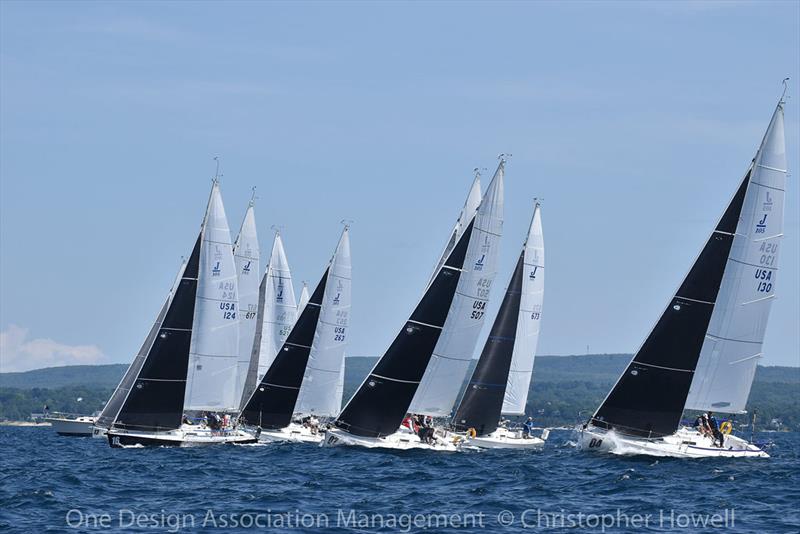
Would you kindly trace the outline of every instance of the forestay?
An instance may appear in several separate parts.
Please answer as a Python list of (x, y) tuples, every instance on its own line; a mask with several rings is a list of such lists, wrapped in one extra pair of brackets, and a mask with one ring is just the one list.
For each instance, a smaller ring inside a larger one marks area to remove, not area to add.
[(512, 359), (502, 406), (502, 413), (510, 415), (524, 415), (529, 392), (540, 329), (544, 292), (544, 246), (540, 207), (537, 201), (524, 250), (524, 272), (522, 282), (522, 292)]
[(784, 194), (786, 182), (786, 163), (783, 112), (783, 101), (777, 107), (753, 163), (750, 180), (714, 311), (709, 325), (685, 408), (735, 413), (744, 411), (762, 348), (770, 308), (775, 295), (778, 255), (783, 229)]
[(237, 366), (237, 381), (235, 395), (236, 400), (241, 398), (251, 359), (256, 328), (259, 303), (260, 254), (254, 214), (254, 204), (252, 200), (247, 209), (238, 235), (233, 247), (238, 281), (239, 303), (239, 344)]
[(218, 184), (215, 180), (202, 228), (197, 289), (185, 400), (185, 410), (190, 411), (206, 410), (225, 411), (238, 411), (239, 400), (236, 396), (236, 379), (239, 344), (238, 317), (238, 284), (229, 228)]
[(318, 323), (295, 410), (298, 414), (332, 417), (337, 415), (341, 407), (341, 391), (338, 386), (344, 361), (345, 350), (348, 338), (348, 331), (351, 303), (351, 260), (349, 230), (345, 227), (331, 262)]
[(470, 365), (483, 322), (492, 284), (496, 274), (496, 265), (503, 220), (504, 161), (502, 158), (475, 216), (472, 233), (468, 246), (461, 276), (444, 326), (428, 366), (409, 409), (413, 413), (420, 413), (435, 416), (450, 416)]

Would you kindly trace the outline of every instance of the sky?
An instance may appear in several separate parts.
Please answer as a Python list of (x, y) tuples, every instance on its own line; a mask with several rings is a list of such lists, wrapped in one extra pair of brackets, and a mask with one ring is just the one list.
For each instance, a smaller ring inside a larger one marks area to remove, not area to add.
[(253, 187), (257, 187), (256, 215), (262, 252), (271, 248), (272, 225), (280, 225), (298, 294), (302, 280), (317, 283), (338, 240), (342, 219), (352, 220), (353, 301), (349, 356), (381, 356), (417, 302), (467, 194), (474, 167), (485, 168), (485, 187), (501, 152), (513, 154), (507, 166), (505, 218), (500, 267), (488, 317), (493, 317), (527, 231), (534, 197), (542, 198), (547, 280), (539, 354), (632, 353), (639, 347), (704, 243), (754, 155), (782, 90), (781, 79), (790, 77), (786, 118), (789, 177), (777, 294), (766, 335), (762, 365), (800, 365), (800, 206), (797, 183), (800, 67), (800, 2), (553, 3), (177, 2), (3, 2), (0, 11), (0, 371), (13, 371), (64, 364), (129, 362), (138, 349), (200, 227), (217, 155), (221, 162), (221, 186), (231, 228), (238, 229)]

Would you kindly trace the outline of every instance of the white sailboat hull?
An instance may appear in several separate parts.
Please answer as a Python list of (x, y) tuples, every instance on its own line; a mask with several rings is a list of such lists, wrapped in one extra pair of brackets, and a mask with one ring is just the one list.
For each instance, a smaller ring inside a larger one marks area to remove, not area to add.
[(241, 444), (256, 443), (259, 439), (252, 434), (240, 429), (217, 431), (207, 428), (195, 427), (186, 424), (182, 428), (174, 430), (161, 432), (153, 432), (117, 429), (112, 429), (107, 432), (107, 438), (112, 448), (144, 446), (170, 446), (181, 447), (226, 444), (230, 443)]
[(463, 440), (463, 447), (472, 447), (484, 449), (534, 449), (543, 448), (546, 440), (549, 435), (549, 431), (545, 428), (540, 437), (525, 437), (521, 430), (511, 430), (504, 428), (499, 428), (488, 435), (482, 436), (470, 437), (464, 434), (456, 434), (459, 438)]
[(91, 436), (93, 425), (96, 419), (95, 417), (87, 416), (81, 416), (79, 417), (46, 417), (45, 421), (49, 422), (57, 434), (63, 436)]
[(400, 431), (385, 437), (377, 438), (364, 437), (351, 434), (337, 428), (329, 428), (325, 433), (321, 446), (329, 447), (348, 446), (357, 446), (361, 447), (399, 450), (422, 449), (429, 450), (457, 452), (461, 445), (437, 435), (433, 444), (423, 443), (416, 434)]
[(105, 439), (108, 431), (106, 428), (95, 426), (93, 426), (92, 431), (92, 438), (100, 438)]
[(276, 430), (261, 430), (258, 441), (264, 443), (285, 442), (314, 443), (318, 444), (322, 442), (325, 433), (320, 429), (315, 432), (309, 427), (296, 423), (292, 423), (284, 428)]
[(681, 427), (675, 434), (656, 439), (647, 439), (621, 435), (614, 432), (590, 426), (584, 429), (579, 429), (578, 449), (622, 455), (640, 455), (687, 458), (770, 458), (767, 453), (741, 438), (731, 435), (725, 435), (723, 448), (715, 446), (712, 439), (691, 428)]

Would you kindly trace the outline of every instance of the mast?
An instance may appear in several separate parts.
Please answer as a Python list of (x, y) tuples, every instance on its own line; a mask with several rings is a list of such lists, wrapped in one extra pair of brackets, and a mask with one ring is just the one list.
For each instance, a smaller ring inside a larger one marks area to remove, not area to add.
[(776, 108), (753, 163), (751, 175), (717, 301), (709, 326), (686, 403), (686, 409), (732, 413), (744, 412), (762, 349), (770, 309), (775, 297), (779, 250), (783, 234), (783, 218), (787, 168), (786, 161), (783, 115), (785, 102), (782, 97)]
[(335, 417), (341, 409), (342, 391), (338, 388), (344, 363), (345, 350), (349, 338), (348, 331), (351, 306), (351, 258), (349, 234), (349, 226), (346, 225), (331, 261), (321, 307), (319, 319), (294, 412), (305, 415), (313, 414), (324, 417)]
[(500, 154), (498, 167), (474, 218), (473, 232), (467, 250), (463, 268), (449, 314), (427, 368), (409, 409), (413, 413), (417, 413), (443, 417), (450, 416), (468, 372), (485, 316), (485, 311), (496, 272), (496, 267), (500, 238), (502, 232), (505, 155)]
[(235, 396), (239, 342), (238, 298), (238, 285), (230, 232), (217, 178), (215, 179), (201, 232), (201, 242), (197, 288), (184, 407), (187, 411), (213, 410), (223, 412), (235, 412), (238, 408), (238, 400)]
[(256, 330), (260, 296), (260, 286), (258, 277), (260, 272), (260, 253), (254, 214), (255, 188), (233, 247), (239, 293), (239, 339), (235, 399), (242, 398), (251, 359)]
[(335, 426), (355, 435), (371, 437), (379, 437), (391, 434), (398, 429), (421, 380), (440, 335), (446, 319), (461, 275), (468, 244), (473, 232), (473, 221), (467, 227), (405, 324), (393, 342), (334, 422)]
[(490, 434), (496, 430), (501, 410), (524, 414), (538, 336), (543, 290), (543, 255), (539, 203), (536, 202), (529, 230), (503, 300), (479, 359), (453, 418), (453, 427), (460, 432), (474, 427), (478, 435)]

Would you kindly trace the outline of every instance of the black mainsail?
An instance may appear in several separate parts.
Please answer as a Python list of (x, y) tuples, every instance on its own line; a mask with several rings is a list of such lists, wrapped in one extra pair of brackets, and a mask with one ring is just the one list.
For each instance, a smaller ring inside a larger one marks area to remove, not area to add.
[(677, 430), (713, 311), (740, 216), (751, 173), (749, 170), (712, 234), (674, 296), (651, 332), (609, 394), (589, 422), (595, 426), (638, 437), (655, 438), (672, 434)]
[[(129, 430), (160, 431), (181, 428), (186, 380), (198, 277), (201, 240), (199, 236), (174, 292), (157, 320), (144, 345), (104, 410), (99, 422), (101, 426), (112, 426)], [(147, 355), (140, 357), (145, 350)]]
[(473, 427), (479, 437), (496, 431), (501, 413), (514, 351), (521, 300), (525, 250), (523, 248), (498, 313), (467, 387), (457, 408), (452, 424), (456, 431), (464, 431)]
[(290, 333), (268, 370), (244, 407), (241, 416), (247, 423), (267, 429), (282, 429), (290, 424), (310, 353), (319, 318), (330, 267), (327, 268), (313, 294), (297, 320)]
[(459, 280), (474, 224), (474, 215), (470, 223), (428, 287), (409, 319), (388, 349), (334, 422), (335, 426), (355, 435), (375, 438), (388, 435), (397, 431), (410, 405), (429, 362), (448, 314)]

